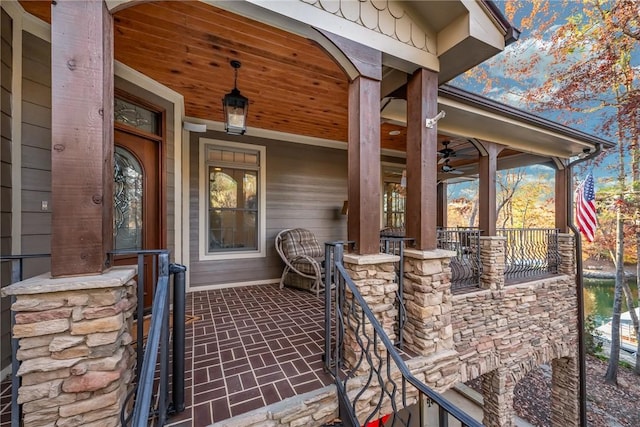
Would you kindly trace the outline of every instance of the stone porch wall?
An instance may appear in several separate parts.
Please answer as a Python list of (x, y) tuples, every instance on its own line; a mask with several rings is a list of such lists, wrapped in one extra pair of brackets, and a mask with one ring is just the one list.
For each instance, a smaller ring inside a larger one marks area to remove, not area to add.
[[(451, 320), (454, 332), (454, 345), (462, 363), (460, 367), (461, 381), (466, 382), (498, 368), (509, 368), (509, 374), (516, 383), (534, 367), (560, 357), (577, 357), (578, 329), (577, 297), (575, 283), (575, 253), (573, 235), (561, 233), (558, 238), (558, 247), (560, 258), (559, 275), (516, 285), (504, 286), (504, 280), (497, 279), (497, 287), (488, 283), (483, 291), (454, 296)], [(498, 239), (488, 238), (484, 240), (484, 256), (504, 263), (503, 249)]]
[(16, 314), (14, 337), (19, 339), (17, 358), (20, 362), (18, 374), (21, 378), (18, 401), (22, 404), (24, 425), (34, 427), (45, 426), (73, 427), (78, 426), (107, 427), (120, 425), (119, 416), (132, 378), (135, 354), (131, 346), (132, 338), (131, 333), (132, 317), (136, 304), (135, 267), (118, 267), (102, 275), (50, 279), (48, 274), (32, 278), (2, 289), (4, 295), (16, 295), (16, 301), (11, 308)]
[(516, 382), (534, 367), (560, 357), (577, 357), (577, 300), (575, 283), (570, 276), (559, 276), (518, 285), (509, 286), (499, 291), (485, 290), (469, 294), (453, 296), (452, 317), (454, 344), (462, 364), (460, 368), (461, 381), (465, 382), (498, 368), (507, 367)]
[[(395, 264), (400, 258), (394, 255), (381, 254), (377, 255), (366, 255), (344, 254), (344, 265), (347, 272), (354, 282), (358, 290), (387, 335), (393, 343), (397, 338), (396, 329), (398, 323), (398, 309), (396, 301), (396, 294), (398, 290), (398, 284), (396, 280)], [(366, 363), (359, 363), (362, 356), (362, 349), (358, 343), (359, 339), (366, 343), (372, 337), (373, 328), (367, 321), (365, 326), (361, 331), (360, 336), (356, 336), (356, 331), (349, 327), (345, 327), (344, 348), (344, 358), (347, 367), (352, 368), (358, 366), (357, 373), (360, 374), (370, 370)], [(344, 319), (349, 325), (362, 321), (360, 307), (356, 305), (354, 313), (350, 313), (349, 319)], [(383, 344), (379, 341), (377, 351), (378, 356), (386, 358), (386, 350)], [(347, 286), (345, 292), (346, 302), (351, 302), (352, 294)]]

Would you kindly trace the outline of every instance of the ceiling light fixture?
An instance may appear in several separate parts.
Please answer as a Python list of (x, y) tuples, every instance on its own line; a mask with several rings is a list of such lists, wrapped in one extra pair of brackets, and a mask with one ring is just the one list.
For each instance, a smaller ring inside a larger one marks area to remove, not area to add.
[(229, 63), (234, 69), (234, 87), (231, 92), (227, 93), (223, 99), (223, 107), (225, 122), (225, 130), (228, 134), (243, 135), (246, 131), (246, 121), (248, 110), (248, 106), (249, 102), (248, 98), (244, 97), (237, 88), (237, 80), (238, 70), (241, 66), (241, 61), (233, 60)]

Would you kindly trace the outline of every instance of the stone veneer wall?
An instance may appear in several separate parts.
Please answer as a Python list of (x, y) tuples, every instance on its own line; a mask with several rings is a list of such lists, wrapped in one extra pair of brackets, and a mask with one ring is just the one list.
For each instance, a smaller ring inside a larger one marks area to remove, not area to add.
[[(577, 298), (575, 282), (575, 253), (573, 235), (560, 233), (558, 241), (560, 258), (559, 275), (516, 285), (487, 286), (489, 289), (452, 297), (454, 309), (452, 319), (455, 347), (461, 360), (461, 381), (465, 382), (498, 368), (507, 366), (516, 383), (534, 367), (560, 357), (577, 357), (578, 328), (577, 321)], [(503, 249), (498, 245), (489, 244), (494, 239), (485, 239), (487, 253), (490, 247), (496, 254), (495, 259), (499, 260)]]
[(407, 322), (405, 326), (405, 341), (407, 349), (417, 354), (434, 360), (435, 365), (430, 367), (431, 372), (425, 379), (425, 383), (437, 391), (441, 392), (453, 386), (459, 379), (457, 353), (454, 348), (453, 329), (451, 320), (452, 316), (451, 271), (449, 263), (454, 252), (441, 250), (423, 251), (408, 249), (405, 253), (405, 267), (404, 293), (407, 316)]
[[(396, 330), (398, 323), (398, 310), (396, 300), (396, 294), (398, 290), (395, 271), (395, 263), (399, 261), (399, 256), (383, 254), (375, 255), (363, 255), (345, 254), (343, 259), (345, 268), (357, 287), (360, 293), (392, 342), (396, 340)], [(344, 341), (344, 359), (348, 367), (356, 366), (361, 357), (362, 350), (358, 344), (355, 331), (350, 328), (346, 327)], [(360, 338), (367, 343), (367, 337), (372, 338), (372, 327), (364, 328)], [(346, 320), (347, 324), (361, 321), (359, 307), (355, 307), (358, 320), (353, 318)], [(378, 353), (386, 358), (386, 350), (383, 344), (379, 342)], [(368, 371), (369, 367), (364, 363), (361, 363), (357, 372), (362, 373)], [(347, 286), (345, 290), (347, 302), (351, 302), (351, 292)]]
[(577, 301), (575, 284), (569, 276), (559, 276), (524, 284), (509, 286), (501, 291), (482, 291), (453, 297), (455, 309), (452, 316), (455, 347), (463, 364), (460, 369), (461, 381), (465, 382), (500, 367), (508, 367), (516, 382), (529, 372), (532, 368), (560, 357), (577, 357)]
[(87, 427), (107, 427), (120, 425), (119, 416), (133, 375), (134, 357), (131, 333), (132, 316), (136, 306), (135, 282), (133, 278), (136, 273), (134, 268), (119, 266), (102, 275), (51, 279), (46, 275), (38, 276), (2, 289), (4, 295), (15, 295), (17, 299), (11, 308), (16, 314), (16, 324), (13, 331), (14, 337), (19, 339), (18, 359), (20, 363), (18, 374), (22, 380), (18, 401), (22, 404), (24, 425), (32, 426)]
[(505, 278), (504, 274), (505, 268), (505, 248), (506, 238), (499, 236), (480, 236), (480, 260), (482, 267), (482, 273), (480, 277), (480, 287), (484, 289), (502, 289), (505, 284)]
[(573, 235), (559, 234), (558, 239), (558, 250), (560, 257), (557, 275), (521, 284), (505, 286), (504, 277), (494, 277), (504, 265), (504, 248), (498, 238), (483, 238), (481, 254), (484, 263), (488, 259), (501, 264), (491, 269), (483, 271), (482, 286), (484, 290), (453, 297), (452, 321), (455, 347), (459, 355), (460, 379), (464, 382), (482, 376), (483, 392), (485, 405), (484, 422), (487, 426), (513, 426), (513, 390), (518, 381), (538, 365), (551, 362), (553, 367), (552, 406), (552, 425), (578, 426), (578, 326), (577, 297), (575, 281), (575, 253)]

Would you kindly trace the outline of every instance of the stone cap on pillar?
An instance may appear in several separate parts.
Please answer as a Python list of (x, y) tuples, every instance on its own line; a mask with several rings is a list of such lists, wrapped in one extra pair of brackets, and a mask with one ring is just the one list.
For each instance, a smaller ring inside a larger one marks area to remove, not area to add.
[(400, 256), (395, 255), (379, 253), (381, 254), (374, 254), (364, 255), (352, 254), (344, 254), (343, 261), (346, 263), (358, 265), (373, 265), (387, 263), (392, 263), (400, 261)]
[(426, 251), (413, 249), (404, 249), (404, 256), (409, 258), (421, 260), (436, 259), (442, 259), (455, 257), (457, 255), (455, 251), (441, 249), (427, 250)]
[(24, 280), (3, 288), (0, 290), (1, 296), (20, 295), (31, 295), (57, 292), (118, 287), (126, 283), (134, 277), (137, 273), (137, 266), (120, 266), (111, 268), (110, 270), (102, 274), (66, 277), (51, 278), (50, 273), (47, 273)]

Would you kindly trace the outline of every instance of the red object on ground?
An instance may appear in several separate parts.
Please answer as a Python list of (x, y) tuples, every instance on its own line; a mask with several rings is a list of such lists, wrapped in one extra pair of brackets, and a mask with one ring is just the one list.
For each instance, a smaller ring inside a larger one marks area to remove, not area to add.
[(368, 423), (364, 426), (362, 427), (382, 427), (385, 422), (390, 418), (390, 414), (389, 414), (377, 419), (379, 420), (372, 421)]

